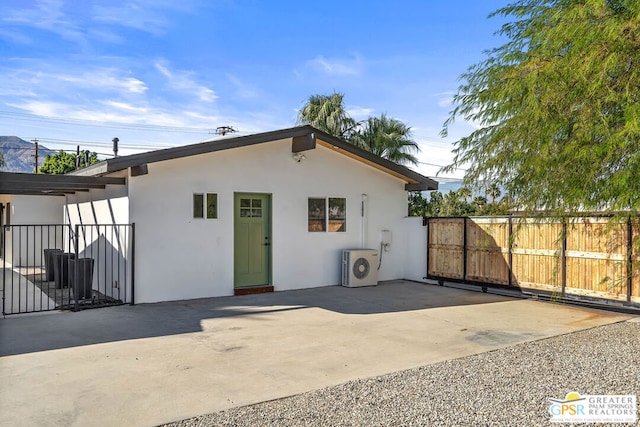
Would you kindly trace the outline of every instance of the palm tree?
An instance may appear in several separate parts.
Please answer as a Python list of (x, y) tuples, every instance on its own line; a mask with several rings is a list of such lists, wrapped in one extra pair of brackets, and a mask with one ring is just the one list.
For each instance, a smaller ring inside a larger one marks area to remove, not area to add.
[(460, 187), (457, 191), (458, 194), (463, 200), (468, 202), (468, 198), (469, 200), (473, 195), (471, 190), (469, 187), (463, 186), (464, 187)]
[(501, 193), (502, 194), (500, 189), (498, 185), (494, 183), (487, 188), (486, 192), (485, 192), (487, 196), (491, 197), (491, 203), (494, 204), (496, 198), (500, 197)]
[(349, 116), (344, 106), (344, 94), (334, 92), (330, 95), (311, 95), (298, 114), (298, 124), (309, 124), (320, 130), (347, 141), (374, 154), (400, 164), (405, 164), (409, 163), (417, 165), (417, 158), (411, 153), (419, 151), (419, 146), (411, 137), (411, 129), (405, 124), (395, 119), (389, 118), (384, 114), (379, 117), (371, 117), (361, 122), (357, 122)]
[(411, 138), (411, 128), (402, 122), (382, 114), (380, 117), (370, 117), (365, 121), (361, 130), (353, 135), (350, 140), (353, 144), (373, 153), (374, 154), (400, 164), (405, 164), (410, 163), (415, 165), (419, 164), (417, 158), (411, 153), (419, 151), (419, 145)]
[(316, 128), (339, 138), (347, 139), (356, 127), (356, 123), (349, 115), (346, 111), (343, 100), (344, 94), (335, 92), (330, 95), (314, 95), (310, 96), (307, 102), (299, 112), (297, 121), (301, 124), (309, 124)]
[(477, 210), (484, 208), (487, 203), (487, 201), (486, 197), (482, 196), (476, 196), (473, 200), (472, 202), (474, 206), (475, 206)]

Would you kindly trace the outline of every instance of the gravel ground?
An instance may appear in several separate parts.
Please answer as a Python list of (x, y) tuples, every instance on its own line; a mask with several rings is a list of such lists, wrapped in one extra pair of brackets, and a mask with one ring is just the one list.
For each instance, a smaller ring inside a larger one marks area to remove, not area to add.
[(494, 426), (550, 426), (548, 397), (563, 399), (568, 392), (575, 391), (581, 394), (640, 394), (640, 321), (613, 324), (543, 340), (522, 344), (507, 348), (373, 378), (363, 379), (286, 398), (201, 416), (166, 425), (178, 427), (229, 426)]

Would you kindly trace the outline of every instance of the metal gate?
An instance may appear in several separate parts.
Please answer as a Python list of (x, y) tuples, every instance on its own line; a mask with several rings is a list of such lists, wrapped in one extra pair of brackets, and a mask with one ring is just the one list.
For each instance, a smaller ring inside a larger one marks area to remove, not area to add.
[(6, 315), (55, 310), (76, 310), (134, 303), (135, 224), (72, 225), (57, 224), (53, 225), (2, 225), (2, 250), (0, 254), (2, 271), (2, 314)]

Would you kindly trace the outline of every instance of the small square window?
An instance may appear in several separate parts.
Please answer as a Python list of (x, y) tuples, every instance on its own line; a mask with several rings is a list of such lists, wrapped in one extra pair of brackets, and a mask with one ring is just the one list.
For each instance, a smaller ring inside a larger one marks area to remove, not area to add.
[(308, 232), (346, 232), (346, 198), (308, 198)]
[(193, 217), (196, 218), (204, 218), (204, 211), (203, 207), (204, 203), (204, 195), (202, 194), (193, 194)]
[(218, 212), (217, 193), (194, 193), (193, 196), (193, 218), (200, 219), (205, 218), (205, 214), (207, 219), (216, 219), (218, 216)]

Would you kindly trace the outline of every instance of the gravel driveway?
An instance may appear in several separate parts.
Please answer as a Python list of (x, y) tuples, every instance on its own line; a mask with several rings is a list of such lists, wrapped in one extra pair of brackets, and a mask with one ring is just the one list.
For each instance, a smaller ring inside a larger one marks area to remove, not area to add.
[(548, 397), (563, 398), (568, 392), (575, 391), (581, 394), (640, 394), (640, 322), (636, 319), (542, 340), (373, 378), (363, 379), (291, 397), (202, 416), (166, 425), (183, 427), (208, 426), (328, 426), (392, 426), (402, 425), (457, 426), (550, 426)]

